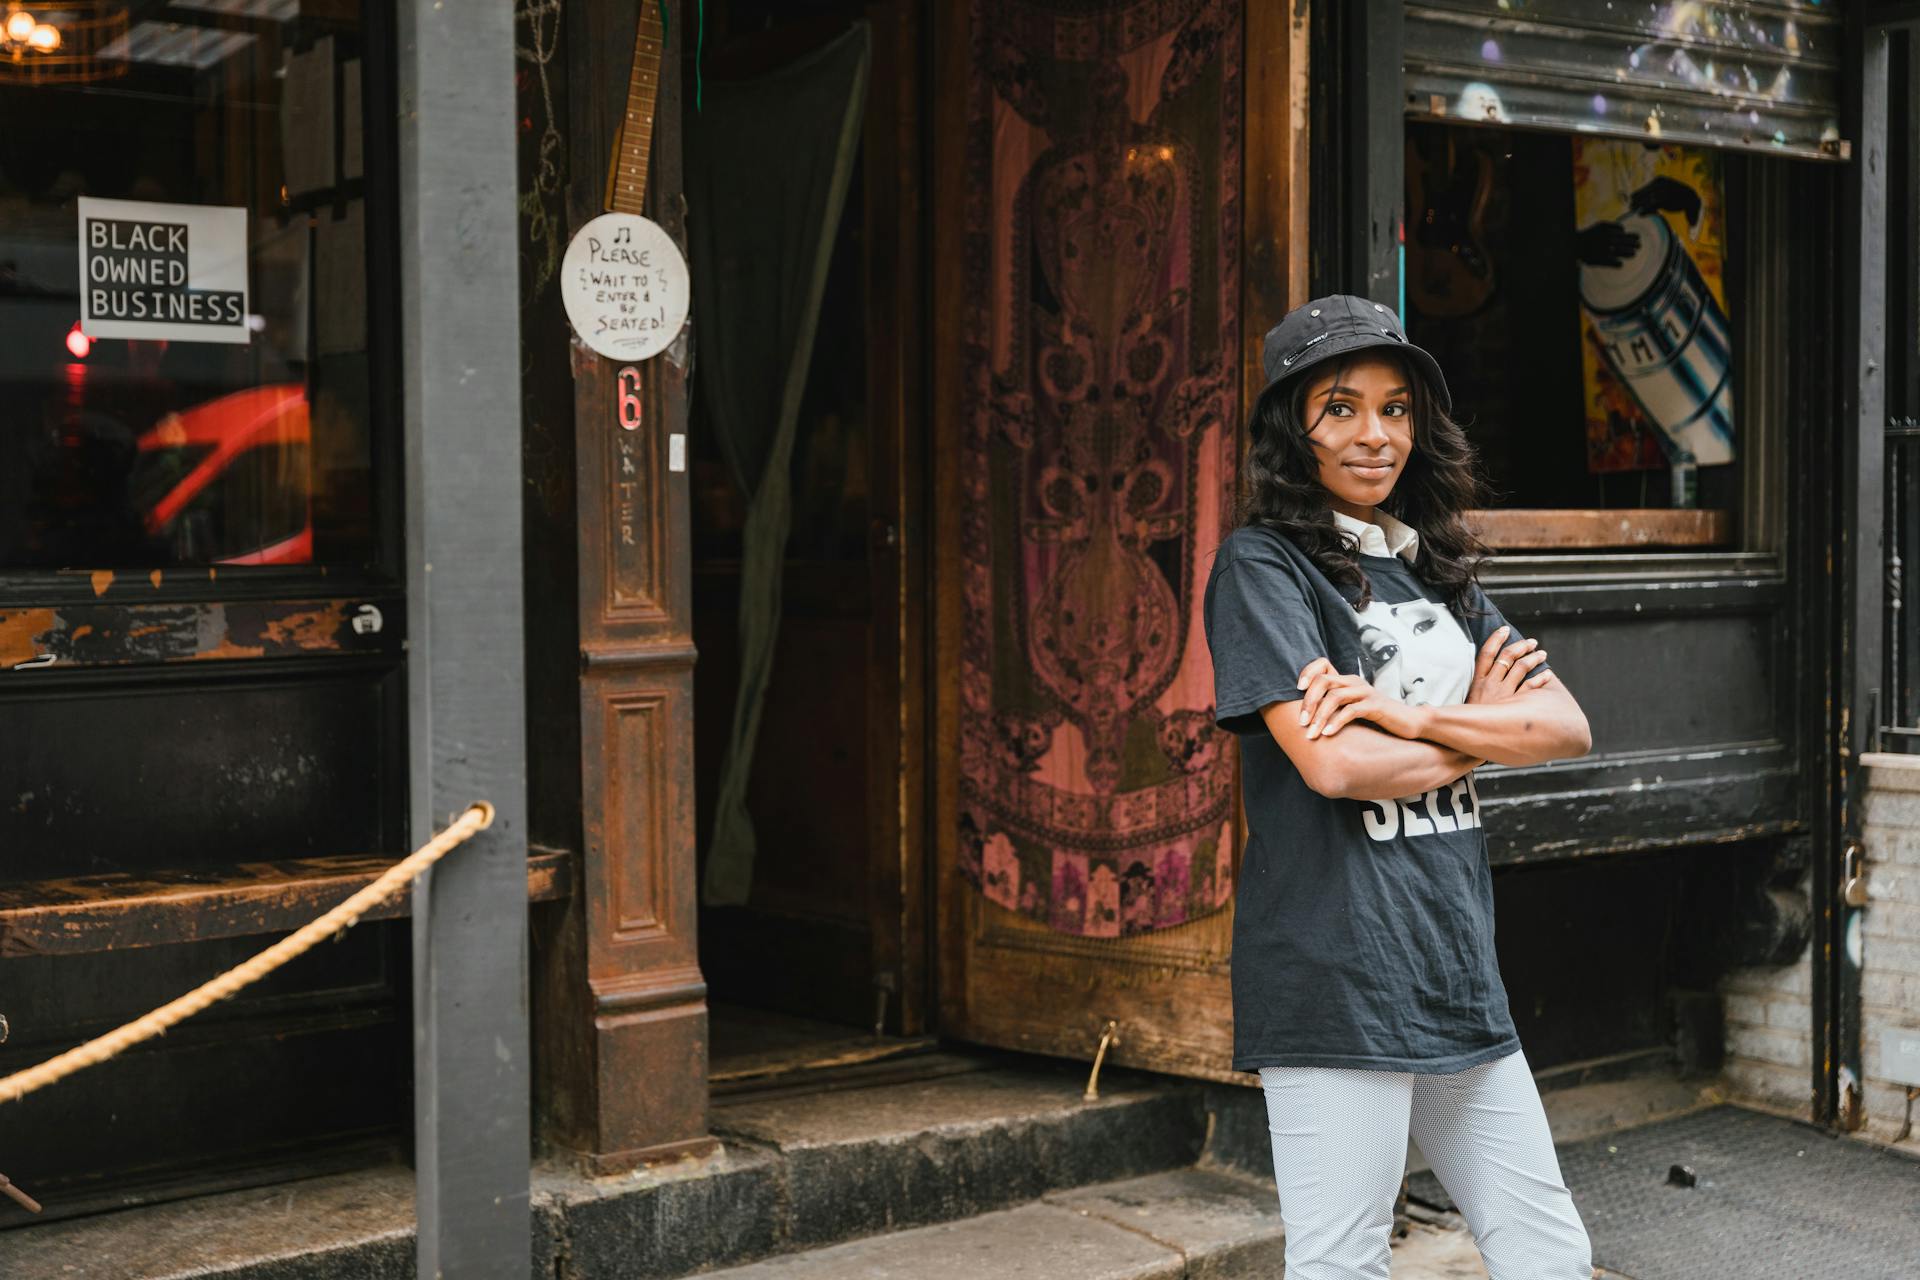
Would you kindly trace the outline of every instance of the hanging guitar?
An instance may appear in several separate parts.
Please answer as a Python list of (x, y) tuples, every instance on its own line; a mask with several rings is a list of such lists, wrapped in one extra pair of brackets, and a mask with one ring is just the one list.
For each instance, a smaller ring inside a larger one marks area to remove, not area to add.
[(624, 114), (618, 131), (603, 207), (609, 211), (638, 215), (643, 213), (665, 34), (661, 5), (654, 0), (641, 0)]
[(684, 326), (690, 299), (690, 281), (684, 259), (668, 232), (643, 215), (662, 61), (666, 40), (662, 4), (642, 0), (624, 113), (619, 127), (604, 200), (607, 211), (580, 228), (568, 245), (559, 276), (569, 321), (582, 342), (603, 356), (627, 362), (647, 359), (665, 349)]
[(1494, 292), (1496, 280), (1493, 262), (1483, 238), (1485, 214), (1492, 195), (1493, 158), (1477, 144), (1461, 150), (1451, 132), (1445, 135), (1443, 158), (1430, 155), (1431, 145), (1423, 146), (1410, 137), (1406, 146), (1408, 218), (1406, 290), (1410, 304), (1427, 317), (1450, 319), (1468, 316), (1484, 307)]

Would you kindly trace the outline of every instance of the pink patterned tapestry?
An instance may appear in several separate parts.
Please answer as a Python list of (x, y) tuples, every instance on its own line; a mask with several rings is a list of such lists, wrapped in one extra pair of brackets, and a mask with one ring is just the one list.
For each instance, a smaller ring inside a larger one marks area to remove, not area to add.
[(967, 155), (963, 545), (961, 870), (992, 901), (1076, 936), (1115, 937), (1179, 925), (1223, 907), (1231, 898), (1233, 755), (1212, 723), (1212, 678), (1199, 608), (1212, 554), (1230, 518), (1237, 383), (1240, 186), (1240, 6), (1220, 0), (973, 0)]

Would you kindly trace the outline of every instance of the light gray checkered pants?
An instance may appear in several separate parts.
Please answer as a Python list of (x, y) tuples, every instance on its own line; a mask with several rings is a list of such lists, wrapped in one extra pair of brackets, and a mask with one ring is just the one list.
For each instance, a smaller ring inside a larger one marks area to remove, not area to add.
[(1387, 1280), (1393, 1207), (1403, 1177), (1409, 1134), (1462, 1212), (1493, 1280), (1591, 1280), (1591, 1246), (1561, 1174), (1538, 1092), (1522, 1052), (1460, 1073), (1439, 1075), (1348, 1069), (1272, 1067), (1259, 1071), (1266, 1097), (1285, 1238), (1287, 1280)]

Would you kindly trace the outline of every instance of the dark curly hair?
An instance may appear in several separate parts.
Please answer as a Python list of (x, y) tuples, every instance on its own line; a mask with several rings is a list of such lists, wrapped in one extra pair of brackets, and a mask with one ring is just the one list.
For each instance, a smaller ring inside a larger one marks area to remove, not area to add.
[[(1307, 420), (1306, 396), (1310, 379), (1304, 373), (1268, 389), (1256, 405), (1249, 432), (1252, 442), (1243, 465), (1244, 492), (1239, 523), (1269, 527), (1293, 541), (1332, 582), (1356, 590), (1355, 610), (1364, 609), (1371, 599), (1371, 586), (1351, 544), (1336, 526), (1309, 434), (1320, 419)], [(1402, 367), (1411, 388), (1414, 449), (1383, 510), (1416, 529), (1421, 540), (1414, 568), (1421, 580), (1438, 589), (1456, 612), (1463, 610), (1487, 549), (1468, 528), (1462, 513), (1483, 504), (1486, 490), (1478, 472), (1475, 454), (1462, 428), (1446, 413), (1420, 370), (1386, 350), (1380, 353)], [(1336, 382), (1344, 373), (1345, 363), (1335, 367)]]

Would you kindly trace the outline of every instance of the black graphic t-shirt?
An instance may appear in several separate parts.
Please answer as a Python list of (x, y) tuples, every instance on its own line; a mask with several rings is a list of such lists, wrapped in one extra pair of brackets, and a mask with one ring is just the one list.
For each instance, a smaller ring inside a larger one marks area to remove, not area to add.
[(1399, 559), (1360, 555), (1374, 598), (1362, 612), (1290, 540), (1255, 525), (1231, 533), (1217, 552), (1205, 595), (1205, 622), (1215, 673), (1217, 722), (1240, 736), (1244, 801), (1249, 834), (1236, 891), (1232, 968), (1236, 1068), (1321, 1066), (1431, 1073), (1457, 1072), (1504, 1056), (1519, 1048), (1495, 956), (1492, 890), (1478, 800), (1471, 775), (1451, 785), (1389, 803), (1325, 798), (1308, 787), (1258, 714), (1270, 702), (1299, 700), (1298, 673), (1319, 656), (1410, 704), (1447, 705), (1465, 701), (1477, 647), (1505, 620), (1477, 588), (1457, 615)]

